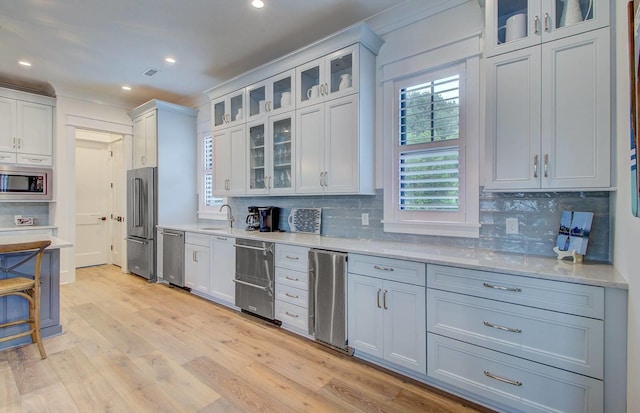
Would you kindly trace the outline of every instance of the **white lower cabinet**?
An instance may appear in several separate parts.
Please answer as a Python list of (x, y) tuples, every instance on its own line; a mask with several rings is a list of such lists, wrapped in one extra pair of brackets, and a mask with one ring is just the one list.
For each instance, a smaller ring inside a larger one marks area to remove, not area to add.
[(195, 233), (185, 233), (185, 286), (193, 290), (206, 294), (210, 293), (209, 281), (210, 259), (209, 236)]
[(505, 354), (435, 334), (428, 333), (429, 356), (428, 361), (428, 375), (455, 386), (498, 402), (520, 411), (531, 412), (576, 412), (595, 413), (603, 411), (603, 382), (599, 380)]
[(276, 244), (275, 251), (275, 319), (282, 322), (282, 328), (305, 336), (309, 336), (309, 312), (308, 257), (309, 248), (282, 244)]
[(220, 236), (211, 236), (211, 259), (210, 294), (224, 304), (231, 305), (235, 305), (235, 284), (233, 281), (235, 277), (235, 247), (234, 249), (235, 238)]
[(528, 412), (604, 412), (605, 347), (604, 288), (555, 281), (429, 264), (427, 283), (428, 376), (517, 410)]
[[(409, 262), (409, 264), (422, 270), (421, 285), (395, 281), (395, 270), (405, 268), (408, 262), (396, 260), (350, 254), (349, 259), (348, 288), (348, 328), (349, 344), (357, 353), (362, 352), (405, 368), (424, 374), (426, 373), (426, 335), (424, 271), (424, 264)], [(377, 271), (382, 271), (385, 278), (380, 278), (381, 274), (367, 270), (368, 266), (362, 263), (368, 263)], [(352, 272), (359, 271), (372, 274), (366, 275)]]

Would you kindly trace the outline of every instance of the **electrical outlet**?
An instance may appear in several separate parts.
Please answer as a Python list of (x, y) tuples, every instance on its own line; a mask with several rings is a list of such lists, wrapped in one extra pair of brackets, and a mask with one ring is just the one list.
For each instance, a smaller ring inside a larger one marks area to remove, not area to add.
[(506, 234), (509, 235), (515, 235), (519, 234), (519, 226), (518, 219), (516, 218), (506, 218)]
[(363, 226), (368, 226), (369, 224), (369, 214), (367, 213), (362, 213), (361, 216), (361, 222)]

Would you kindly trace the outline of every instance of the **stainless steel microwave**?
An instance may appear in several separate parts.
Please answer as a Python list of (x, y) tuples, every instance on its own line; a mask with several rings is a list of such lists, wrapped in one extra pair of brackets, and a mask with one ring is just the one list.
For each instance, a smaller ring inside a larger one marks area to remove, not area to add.
[(0, 167), (0, 200), (8, 201), (13, 200), (22, 200), (45, 201), (52, 200), (52, 170), (48, 168), (33, 168), (4, 165)]

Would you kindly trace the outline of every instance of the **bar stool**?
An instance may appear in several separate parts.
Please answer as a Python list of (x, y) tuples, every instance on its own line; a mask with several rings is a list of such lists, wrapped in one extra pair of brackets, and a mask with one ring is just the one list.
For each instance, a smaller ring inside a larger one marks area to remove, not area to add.
[[(0, 330), (5, 328), (23, 324), (30, 324), (29, 330), (0, 338), (0, 343), (31, 335), (32, 342), (37, 344), (42, 360), (47, 357), (42, 341), (40, 330), (40, 283), (41, 261), (45, 249), (52, 243), (48, 240), (0, 245), (0, 254), (25, 252), (25, 256), (20, 256), (18, 261), (7, 267), (4, 262), (0, 266), (0, 273), (10, 278), (0, 279), (0, 297), (17, 296), (25, 298), (29, 303), (29, 318), (6, 322), (0, 325)], [(33, 274), (29, 274), (17, 269), (27, 263), (35, 257), (35, 263)]]

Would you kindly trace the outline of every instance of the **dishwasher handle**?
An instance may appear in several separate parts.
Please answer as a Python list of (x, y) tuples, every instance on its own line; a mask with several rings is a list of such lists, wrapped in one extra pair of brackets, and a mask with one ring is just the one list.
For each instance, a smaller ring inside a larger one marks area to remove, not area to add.
[(236, 283), (252, 287), (258, 289), (262, 291), (269, 291), (269, 289), (270, 288), (261, 286), (247, 282), (235, 279), (231, 280), (235, 283)]
[(264, 248), (260, 247), (256, 247), (247, 245), (234, 244), (233, 246), (236, 248), (248, 249), (253, 250), (264, 252), (270, 252), (271, 248), (271, 247)]

